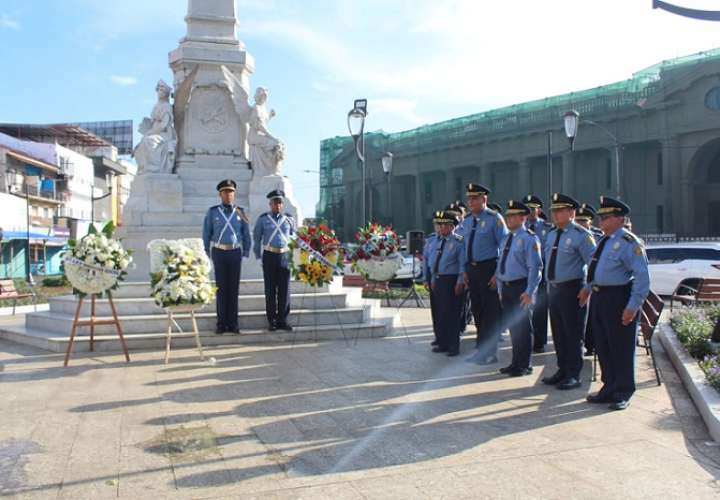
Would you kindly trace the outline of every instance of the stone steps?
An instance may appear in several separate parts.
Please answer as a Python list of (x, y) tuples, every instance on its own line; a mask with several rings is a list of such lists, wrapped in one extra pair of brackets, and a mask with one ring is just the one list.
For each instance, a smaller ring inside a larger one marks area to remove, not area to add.
[[(314, 341), (346, 340), (350, 342), (360, 339), (386, 337), (391, 330), (388, 322), (376, 321), (352, 324), (344, 324), (341, 328), (336, 325), (298, 326), (291, 332), (269, 332), (263, 329), (242, 330), (240, 335), (225, 334), (217, 335), (209, 331), (200, 331), (202, 347), (227, 345), (263, 344), (272, 343), (291, 344), (295, 342)], [(6, 326), (0, 332), (0, 338), (10, 341), (54, 352), (65, 352), (69, 341), (69, 336), (56, 334), (20, 326)], [(166, 334), (154, 332), (124, 335), (129, 351), (159, 349), (158, 356), (162, 358)], [(122, 346), (115, 333), (107, 335), (94, 335), (94, 351), (99, 352), (122, 353)], [(181, 333), (172, 331), (172, 349), (195, 347), (194, 335), (185, 331)], [(73, 352), (89, 352), (89, 334), (85, 331), (75, 337)]]
[[(300, 309), (292, 311), (288, 321), (293, 326), (307, 326), (363, 323), (370, 319), (369, 307), (354, 307), (341, 309)], [(48, 311), (26, 314), (26, 327), (31, 330), (37, 330), (60, 334), (69, 335), (72, 329), (73, 314), (59, 314)], [(129, 336), (137, 333), (156, 332), (164, 332), (167, 327), (167, 315), (162, 312), (155, 314), (131, 315), (127, 316), (119, 315), (119, 319), (124, 333)], [(266, 312), (262, 311), (243, 311), (238, 313), (238, 325), (241, 330), (261, 329), (267, 326)], [(201, 312), (196, 315), (199, 330), (206, 331), (214, 330), (216, 323), (216, 316), (214, 312)], [(115, 325), (99, 325), (95, 327), (96, 334), (115, 334)], [(188, 317), (176, 320), (183, 330), (189, 330), (193, 327)], [(98, 320), (109, 320), (111, 316), (96, 316)], [(83, 332), (89, 331), (89, 327), (82, 327)]]
[[(347, 294), (331, 294), (327, 293), (311, 294), (295, 294), (292, 298), (294, 305), (301, 309), (341, 309), (346, 306)], [(135, 297), (121, 298), (114, 298), (114, 302), (118, 316), (149, 315), (163, 313), (162, 309), (156, 305), (153, 299), (149, 297)], [(74, 315), (77, 307), (77, 299), (73, 296), (63, 296), (49, 298), (50, 312), (54, 314), (69, 315)], [(265, 307), (265, 295), (256, 295), (244, 294), (238, 297), (238, 311), (262, 311)], [(96, 316), (108, 316), (112, 314), (108, 299), (96, 299)], [(84, 301), (81, 310), (81, 316), (88, 317), (91, 311), (91, 304), (89, 299)], [(216, 310), (214, 302), (205, 307), (202, 312), (212, 312)]]
[[(114, 299), (125, 298), (146, 298), (150, 297), (150, 286), (148, 282), (123, 282), (118, 289), (112, 291), (112, 295)], [(264, 295), (264, 281), (261, 279), (255, 279), (247, 280), (243, 279), (240, 283), (239, 288), (239, 296), (250, 295)], [(329, 286), (325, 285), (316, 289), (298, 281), (290, 281), (290, 292), (293, 296), (293, 302), (296, 294), (326, 294), (331, 293)], [(345, 291), (342, 287), (338, 286), (332, 293), (350, 293), (356, 291), (352, 289)]]

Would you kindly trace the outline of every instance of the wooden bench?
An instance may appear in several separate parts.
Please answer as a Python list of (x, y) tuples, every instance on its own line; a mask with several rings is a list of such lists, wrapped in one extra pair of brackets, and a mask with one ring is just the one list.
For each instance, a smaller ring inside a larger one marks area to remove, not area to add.
[[(639, 312), (639, 329), (635, 344), (639, 347), (644, 348), (651, 357), (658, 385), (661, 385), (661, 382), (652, 345), (652, 339), (663, 309), (665, 305), (662, 299), (654, 292), (650, 291)], [(597, 376), (597, 353), (595, 352), (593, 357), (592, 376), (592, 380), (596, 382)]]
[(696, 305), (699, 303), (716, 303), (720, 302), (720, 279), (700, 278), (696, 289), (685, 282), (681, 282), (671, 296), (670, 301), (670, 308), (672, 312), (674, 302), (678, 301), (685, 305)]
[(23, 293), (19, 293), (15, 287), (13, 279), (6, 279), (4, 280), (0, 280), (0, 300), (13, 300), (13, 316), (15, 313), (17, 300), (29, 297), (32, 297), (35, 310), (37, 310), (36, 296), (33, 292)]

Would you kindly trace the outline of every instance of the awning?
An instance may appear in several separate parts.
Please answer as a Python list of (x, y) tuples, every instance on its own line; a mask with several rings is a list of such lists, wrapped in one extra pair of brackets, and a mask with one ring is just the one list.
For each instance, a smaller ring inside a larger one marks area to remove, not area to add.
[(33, 158), (24, 154), (12, 150), (8, 150), (6, 154), (18, 160), (31, 165), (44, 169), (48, 170), (54, 173), (58, 173), (60, 168), (50, 164)]

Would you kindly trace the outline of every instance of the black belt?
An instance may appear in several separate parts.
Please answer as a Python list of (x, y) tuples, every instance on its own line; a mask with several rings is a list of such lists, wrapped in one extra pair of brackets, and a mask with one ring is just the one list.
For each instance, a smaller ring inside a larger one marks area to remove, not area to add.
[(518, 285), (522, 283), (527, 283), (527, 278), (520, 278), (520, 279), (509, 281), (502, 281), (503, 286), (511, 287), (512, 286)]
[(574, 280), (570, 280), (562, 282), (549, 282), (550, 286), (554, 287), (555, 288), (565, 288), (574, 287), (580, 285), (582, 285), (583, 281), (582, 279), (576, 279)]
[(473, 267), (492, 262), (496, 262), (497, 260), (497, 258), (490, 258), (492, 259), (488, 259), (480, 261), (470, 262), (470, 266), (474, 266)]
[(592, 285), (592, 292), (614, 291), (618, 291), (626, 289), (632, 287), (632, 281), (622, 285), (614, 285), (606, 286)]

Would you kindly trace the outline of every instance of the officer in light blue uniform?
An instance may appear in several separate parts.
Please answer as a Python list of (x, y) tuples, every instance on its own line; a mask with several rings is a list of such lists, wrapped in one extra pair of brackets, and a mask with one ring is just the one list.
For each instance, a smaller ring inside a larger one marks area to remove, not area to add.
[[(432, 243), (437, 237), (437, 232), (433, 232), (425, 239), (422, 256), (423, 264), (422, 268), (423, 274), (423, 279), (425, 283), (429, 282), (431, 278), (429, 271), (426, 271), (426, 264), (430, 256), (430, 251), (432, 247)], [(431, 343), (431, 347), (435, 347), (439, 345), (439, 340), (436, 332), (438, 331), (436, 325), (437, 321), (436, 314), (437, 307), (434, 304), (434, 298), (432, 289), (428, 289), (430, 302), (432, 323), (433, 327), (434, 339)]]
[(637, 320), (640, 309), (649, 292), (648, 262), (643, 245), (636, 236), (623, 228), (624, 220), (631, 210), (624, 202), (607, 197), (601, 197), (598, 213), (601, 220), (600, 225), (605, 236), (600, 241), (590, 263), (587, 276), (588, 285), (583, 289), (582, 300), (586, 301), (592, 293), (590, 304), (590, 318), (598, 356), (601, 365), (603, 386), (600, 391), (587, 397), (589, 403), (610, 403), (609, 409), (622, 410), (628, 407), (630, 399), (635, 390), (634, 367)]
[[(536, 354), (544, 352), (547, 341), (548, 311), (547, 294), (547, 289), (544, 275), (538, 288), (537, 296), (533, 308), (532, 324), (533, 322), (533, 350)], [(523, 201), (530, 209), (530, 213), (528, 218), (527, 227), (534, 232), (540, 241), (541, 247), (541, 251), (544, 252), (545, 238), (553, 226), (541, 217), (543, 213), (543, 203), (541, 197), (530, 194), (525, 197)]]
[(270, 211), (262, 214), (256, 222), (253, 233), (254, 244), (253, 249), (255, 257), (262, 260), (266, 303), (266, 313), (269, 331), (280, 329), (288, 331), (293, 330), (287, 321), (290, 310), (290, 291), (289, 244), (291, 237), (295, 232), (296, 224), (293, 217), (283, 211), (285, 193), (281, 190), (275, 190), (266, 195), (269, 201)]
[(462, 269), (464, 258), (464, 246), (461, 238), (453, 232), (457, 219), (454, 213), (448, 213), (444, 211), (439, 211), (434, 214), (433, 222), (436, 228), (437, 236), (430, 241), (427, 256), (423, 262), (426, 287), (433, 295), (432, 306), (435, 310), (435, 332), (438, 343), (432, 352), (445, 353), (451, 357), (457, 356), (459, 352), (460, 324), (460, 314), (464, 284)]
[(487, 207), (488, 197), (490, 190), (485, 186), (470, 183), (467, 187), (466, 197), (469, 211), (462, 225), (462, 233), (464, 237), (465, 255), (465, 272), (466, 284), (470, 291), (471, 308), (477, 333), (476, 344), (478, 351), (475, 360), (480, 364), (491, 364), (497, 362), (497, 350), (501, 329), (501, 308), (495, 282), (495, 276), (500, 245), (508, 231), (504, 220), (501, 214)]
[[(445, 209), (445, 213), (450, 213), (456, 216), (456, 221), (454, 231), (460, 238), (464, 238), (464, 230), (462, 225), (466, 212), (466, 208), (465, 204), (459, 201), (455, 201), (447, 206)], [(462, 296), (462, 300), (460, 316), (460, 320), (461, 334), (465, 332), (467, 326), (470, 322), (472, 318), (472, 314), (470, 304), (469, 290), (466, 287)]]
[(234, 205), (236, 186), (235, 181), (229, 179), (220, 182), (217, 187), (222, 203), (214, 206), (209, 209), (205, 217), (203, 227), (203, 240), (205, 251), (212, 259), (217, 288), (216, 297), (216, 334), (222, 334), (226, 332), (239, 333), (238, 322), (238, 291), (241, 272), (242, 258), (248, 258), (251, 244), (249, 230), (249, 221), (242, 208)]
[(532, 325), (531, 320), (532, 314), (531, 309), (541, 277), (542, 264), (540, 242), (532, 230), (528, 229), (525, 224), (530, 210), (528, 206), (519, 201), (509, 200), (505, 214), (509, 233), (501, 244), (501, 254), (497, 274), (497, 283), (503, 309), (503, 317), (510, 332), (512, 347), (512, 362), (507, 366), (500, 369), (500, 373), (518, 377), (531, 374)]
[(579, 206), (578, 202), (568, 195), (554, 193), (551, 208), (555, 226), (547, 235), (545, 243), (545, 276), (547, 283), (550, 318), (558, 368), (555, 374), (542, 380), (546, 384), (555, 386), (562, 391), (580, 387), (581, 382), (580, 374), (583, 366), (582, 347), (586, 319), (584, 311), (579, 301), (579, 294), (585, 283), (586, 270), (595, 249), (595, 240), (590, 232), (574, 222), (576, 211)]

